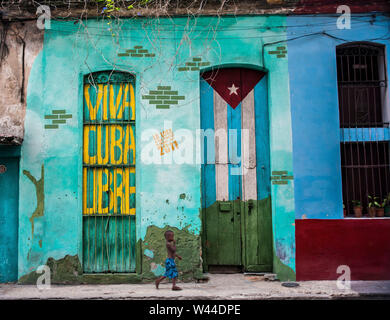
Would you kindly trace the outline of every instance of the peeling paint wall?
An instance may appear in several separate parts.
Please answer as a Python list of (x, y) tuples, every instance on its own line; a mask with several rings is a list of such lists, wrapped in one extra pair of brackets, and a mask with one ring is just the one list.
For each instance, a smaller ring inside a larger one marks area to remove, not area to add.
[(27, 87), (30, 71), (36, 57), (42, 48), (43, 44), (43, 30), (38, 29), (35, 21), (16, 22), (18, 23), (4, 21), (0, 26), (0, 32), (6, 35), (4, 45), (8, 53), (0, 64), (0, 144), (15, 144), (19, 145), (23, 142), (24, 129), (23, 125), (26, 105)]

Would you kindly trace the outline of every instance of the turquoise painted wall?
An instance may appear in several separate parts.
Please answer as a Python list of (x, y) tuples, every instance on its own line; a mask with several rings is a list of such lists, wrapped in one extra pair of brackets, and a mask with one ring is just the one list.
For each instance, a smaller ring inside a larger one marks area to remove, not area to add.
[[(337, 29), (337, 17), (303, 16), (287, 17), (287, 38), (292, 39), (305, 35), (309, 36), (287, 42), (289, 61), (288, 65), (289, 73), (291, 108), (292, 112), (293, 148), (295, 191), (295, 214), (297, 219), (307, 218), (318, 219), (343, 219), (343, 207), (341, 177), (340, 142), (343, 138), (340, 131), (338, 95), (337, 90), (336, 46), (347, 42), (358, 41), (369, 41), (387, 46), (385, 56), (390, 57), (390, 46), (389, 33), (390, 18), (379, 14), (375, 19), (371, 16), (363, 15), (352, 15), (350, 29)], [(387, 132), (377, 135), (378, 139), (388, 139)], [(338, 39), (320, 34), (316, 34), (324, 31)], [(390, 64), (387, 62), (387, 74), (390, 75)], [(388, 94), (386, 98), (387, 108), (390, 104)]]
[(20, 146), (12, 146), (0, 145), (0, 165), (2, 169), (0, 173), (0, 255), (0, 283), (9, 282), (13, 282), (17, 280), (18, 272), (18, 253), (18, 181), (19, 162), (20, 150)]
[[(289, 96), (288, 59), (285, 53), (279, 56), (270, 52), (285, 44), (263, 46), (267, 43), (284, 40), (286, 19), (281, 16), (259, 17), (233, 17), (215, 18), (205, 17), (194, 19), (181, 18), (141, 19), (122, 20), (119, 30), (114, 27), (115, 38), (108, 29), (105, 22), (94, 20), (81, 23), (52, 21), (50, 30), (45, 31), (43, 50), (35, 60), (29, 79), (25, 128), (25, 140), (22, 148), (20, 168), (19, 259), (19, 278), (45, 263), (48, 258), (60, 259), (67, 255), (82, 255), (82, 140), (83, 76), (91, 72), (114, 69), (133, 73), (136, 78), (136, 127), (137, 165), (136, 169), (137, 207), (137, 239), (144, 240), (150, 226), (163, 227), (167, 225), (185, 230), (199, 238), (201, 227), (200, 212), (201, 204), (201, 163), (164, 164), (171, 156), (178, 157), (177, 150), (162, 157), (162, 164), (147, 164), (143, 162), (142, 148), (156, 149), (150, 132), (161, 132), (165, 126), (171, 126), (174, 132), (180, 129), (196, 130), (200, 128), (199, 70), (185, 70), (187, 62), (193, 63), (195, 58), (201, 58), (200, 70), (216, 66), (241, 66), (263, 68), (269, 70), (269, 87), (271, 171), (284, 171), (293, 175), (291, 126)], [(292, 180), (286, 185), (273, 184), (271, 192), (272, 201), (275, 262), (276, 272), (282, 266), (295, 270), (294, 184)], [(159, 86), (169, 86), (185, 99), (167, 109), (159, 109), (143, 97)], [(70, 117), (56, 129), (45, 129), (45, 125), (52, 123), (44, 116), (63, 109)], [(135, 51), (140, 55), (139, 49), (148, 50), (145, 56), (131, 56)], [(37, 188), (28, 176), (27, 170), (37, 181)], [(186, 146), (185, 141), (178, 138), (179, 148)], [(147, 258), (153, 259), (156, 255), (147, 250)], [(156, 270), (162, 261), (152, 261)]]

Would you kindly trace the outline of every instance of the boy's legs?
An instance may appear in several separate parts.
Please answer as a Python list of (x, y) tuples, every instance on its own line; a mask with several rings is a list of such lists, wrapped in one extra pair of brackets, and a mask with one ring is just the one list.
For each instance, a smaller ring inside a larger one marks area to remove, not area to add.
[(162, 280), (166, 278), (165, 276), (161, 276), (161, 277), (156, 279), (155, 282), (156, 287), (158, 290), (159, 285)]
[(183, 289), (177, 286), (176, 285), (176, 279), (178, 278), (173, 278), (172, 281), (172, 290), (181, 290)]
[[(176, 285), (176, 279), (178, 278), (173, 278), (172, 281), (172, 290), (181, 290), (183, 289), (177, 286)], [(158, 289), (159, 285), (162, 280), (166, 278), (165, 276), (161, 276), (161, 277), (155, 280), (155, 284), (157, 289)]]

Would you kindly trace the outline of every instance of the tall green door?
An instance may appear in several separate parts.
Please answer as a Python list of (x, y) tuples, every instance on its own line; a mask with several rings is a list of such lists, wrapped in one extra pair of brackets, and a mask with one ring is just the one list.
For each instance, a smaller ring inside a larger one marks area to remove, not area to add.
[(101, 72), (88, 75), (84, 82), (83, 158), (83, 268), (85, 273), (118, 272), (135, 272), (135, 221), (136, 215), (135, 194), (136, 190), (135, 171), (135, 110), (134, 77), (126, 73)]
[(262, 71), (239, 68), (227, 68), (203, 73), (201, 81), (201, 125), (204, 132), (202, 175), (202, 225), (203, 257), (205, 269), (223, 271), (227, 269), (239, 271), (263, 272), (272, 271), (272, 231), (270, 189), (269, 128), (267, 97), (267, 79)]

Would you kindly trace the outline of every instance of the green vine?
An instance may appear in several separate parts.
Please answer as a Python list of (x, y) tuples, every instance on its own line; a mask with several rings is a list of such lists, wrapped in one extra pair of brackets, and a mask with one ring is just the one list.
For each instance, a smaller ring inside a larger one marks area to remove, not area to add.
[[(120, 11), (121, 9), (121, 7), (116, 3), (119, 1), (111, 0), (96, 0), (96, 2), (105, 4), (101, 13), (110, 15), (112, 13), (116, 11)], [(148, 4), (152, 0), (140, 0), (138, 1), (134, 0), (133, 3), (128, 6), (127, 5), (127, 10), (128, 10), (134, 9), (134, 5), (137, 1), (140, 7)]]
[[(112, 36), (114, 37), (117, 35), (113, 32), (112, 23), (112, 19), (115, 12), (119, 12), (122, 9), (118, 4), (119, 1), (111, 0), (94, 0), (98, 3), (102, 3), (103, 7), (101, 13), (103, 15), (108, 19), (107, 25), (109, 26), (108, 30), (110, 31)], [(126, 7), (127, 10), (130, 10), (134, 9), (134, 4), (137, 2), (140, 6), (144, 6), (148, 4), (152, 0), (135, 0), (133, 3)]]

